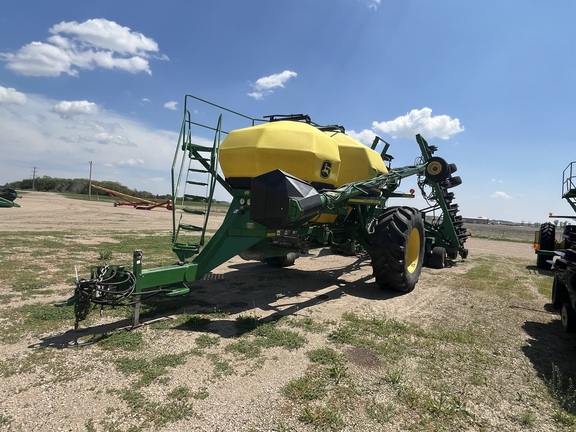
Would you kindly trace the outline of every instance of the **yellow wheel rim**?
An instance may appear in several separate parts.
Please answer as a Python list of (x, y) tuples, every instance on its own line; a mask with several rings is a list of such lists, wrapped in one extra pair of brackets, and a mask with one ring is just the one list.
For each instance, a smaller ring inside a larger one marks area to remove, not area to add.
[(406, 257), (407, 271), (410, 273), (414, 273), (418, 265), (420, 258), (420, 248), (421, 242), (419, 229), (413, 228), (410, 233), (408, 240)]
[(428, 164), (426, 169), (430, 175), (435, 175), (441, 172), (442, 170), (442, 164), (439, 162), (433, 161)]

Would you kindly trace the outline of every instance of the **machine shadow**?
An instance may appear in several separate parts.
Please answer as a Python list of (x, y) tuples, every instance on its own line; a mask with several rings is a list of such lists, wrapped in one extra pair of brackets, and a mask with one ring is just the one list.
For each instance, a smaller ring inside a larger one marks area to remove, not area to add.
[[(572, 415), (576, 415), (576, 371), (574, 367), (576, 360), (576, 335), (565, 333), (562, 327), (559, 314), (558, 318), (547, 323), (527, 321), (522, 327), (530, 338), (522, 348), (524, 353), (547, 388), (551, 396), (555, 398), (563, 409)], [(551, 304), (546, 304), (544, 309), (550, 312), (555, 311)]]
[[(374, 300), (385, 300), (405, 294), (400, 292), (382, 289), (374, 281), (369, 259), (362, 257), (350, 257), (349, 262), (345, 265), (326, 266), (323, 259), (324, 268), (299, 269), (298, 265), (282, 268), (274, 267), (264, 263), (247, 261), (228, 265), (228, 271), (224, 273), (210, 273), (201, 280), (189, 283), (190, 293), (182, 297), (167, 299), (151, 299), (143, 303), (143, 311), (140, 316), (141, 325), (148, 325), (163, 320), (169, 320), (184, 314), (210, 317), (210, 325), (201, 330), (227, 338), (239, 336), (234, 319), (224, 316), (243, 314), (252, 317), (258, 308), (260, 322), (274, 322), (285, 316), (301, 314), (309, 308), (322, 303), (336, 300), (345, 295)], [(31, 344), (29, 348), (49, 347), (58, 349), (75, 348), (96, 343), (101, 335), (122, 329), (131, 329), (132, 319), (122, 319), (109, 323), (86, 327), (43, 338), (39, 343)], [(185, 331), (199, 330), (186, 324), (170, 326), (168, 322), (167, 328)], [(354, 280), (344, 280), (345, 276), (352, 273), (359, 273), (348, 278)], [(90, 342), (79, 343), (78, 339), (86, 340), (89, 336)]]
[[(225, 274), (208, 275), (204, 280), (193, 283), (188, 298), (190, 304), (181, 308), (181, 313), (194, 314), (221, 312), (231, 314), (252, 316), (257, 313), (260, 322), (274, 322), (285, 316), (294, 316), (304, 314), (307, 309), (318, 304), (337, 300), (346, 295), (375, 300), (386, 300), (403, 294), (403, 293), (381, 289), (373, 279), (369, 260), (361, 258), (353, 258), (347, 266), (329, 267), (318, 269), (301, 270), (296, 266), (284, 268), (276, 268), (263, 263), (247, 262), (229, 265), (229, 269), (236, 270)], [(207, 331), (217, 334), (222, 337), (234, 337), (239, 335), (233, 318), (217, 319), (212, 319)], [(344, 275), (359, 272), (358, 277), (351, 281), (343, 279)], [(190, 330), (187, 325), (172, 327), (181, 330)]]

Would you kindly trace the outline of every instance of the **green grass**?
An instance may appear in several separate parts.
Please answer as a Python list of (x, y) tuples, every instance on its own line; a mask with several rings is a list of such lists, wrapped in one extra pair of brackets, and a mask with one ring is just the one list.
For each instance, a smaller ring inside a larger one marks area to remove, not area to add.
[[(301, 373), (284, 384), (279, 392), (283, 398), (276, 422), (279, 430), (344, 430), (346, 425), (365, 424), (367, 430), (483, 430), (485, 423), (471, 414), (471, 406), (484, 403), (484, 395), (510, 391), (496, 375), (507, 374), (506, 383), (536, 381), (523, 356), (512, 357), (520, 348), (519, 328), (492, 320), (499, 304), (518, 315), (525, 310), (510, 307), (533, 305), (535, 290), (550, 298), (551, 275), (530, 272), (523, 261), (480, 257), (458, 265), (457, 272), (446, 271), (446, 285), (454, 297), (440, 316), (421, 322), (415, 317), (390, 318), (382, 314), (351, 312), (326, 320), (292, 315), (270, 323), (248, 313), (235, 319), (228, 314), (213, 313), (223, 306), (188, 296), (176, 299), (153, 299), (142, 305), (142, 318), (169, 316), (137, 331), (108, 331), (100, 334), (78, 333), (79, 347), (64, 349), (29, 349), (20, 355), (7, 355), (0, 363), (0, 375), (5, 378), (35, 374), (40, 377), (32, 386), (76, 380), (81, 391), (98, 393), (103, 390), (82, 380), (111, 366), (130, 381), (125, 387), (107, 392), (114, 404), (99, 418), (85, 421), (86, 430), (158, 430), (167, 425), (196, 415), (194, 405), (224, 388), (227, 380), (256, 375), (256, 369), (289, 356), (300, 360)], [(0, 342), (14, 346), (32, 336), (46, 341), (72, 338), (68, 332), (74, 320), (73, 307), (57, 308), (40, 301), (57, 284), (74, 281), (73, 266), (78, 263), (80, 276), (88, 276), (90, 266), (101, 264), (103, 260), (131, 267), (133, 248), (144, 249), (146, 267), (173, 263), (169, 234), (148, 231), (140, 233), (102, 233), (102, 238), (86, 245), (82, 234), (53, 232), (6, 234), (6, 247), (0, 252), (2, 297), (5, 304), (0, 322)], [(518, 429), (542, 430), (542, 401), (550, 398), (552, 428), (576, 430), (576, 392), (566, 369), (558, 368), (545, 375), (545, 382), (522, 394), (523, 401), (505, 400), (510, 407), (508, 417)], [(173, 381), (174, 369), (192, 366), (190, 373), (205, 379), (197, 389)], [(162, 337), (181, 337), (188, 344), (183, 352), (170, 353)], [(104, 309), (105, 318), (130, 316), (131, 308)], [(112, 419), (134, 414), (132, 425), (120, 429)], [(15, 420), (6, 414), (0, 417), (0, 428), (14, 427)], [(487, 301), (473, 304), (467, 294), (481, 295)], [(88, 328), (98, 315), (93, 312), (83, 325)], [(309, 349), (310, 341), (321, 342), (319, 348)], [(199, 372), (194, 368), (201, 361), (205, 370)], [(227, 334), (220, 333), (224, 322)], [(26, 304), (9, 305), (24, 300)]]
[(126, 375), (134, 375), (138, 378), (131, 387), (136, 388), (146, 387), (159, 378), (168, 374), (169, 369), (184, 364), (187, 358), (191, 354), (188, 352), (183, 352), (178, 354), (165, 354), (151, 358), (131, 357), (122, 357), (118, 358), (113, 361), (118, 371)]
[[(187, 399), (181, 400), (169, 396), (169, 400), (164, 403), (153, 401), (146, 397), (136, 390), (130, 389), (126, 389), (119, 392), (121, 399), (129, 406), (131, 411), (137, 414), (143, 418), (139, 426), (140, 430), (154, 430), (195, 415), (192, 404)], [(177, 395), (182, 395), (182, 391), (178, 391)]]
[(104, 334), (98, 342), (98, 344), (102, 349), (107, 350), (134, 351), (138, 351), (144, 349), (146, 345), (142, 334), (134, 331), (118, 330), (110, 334)]

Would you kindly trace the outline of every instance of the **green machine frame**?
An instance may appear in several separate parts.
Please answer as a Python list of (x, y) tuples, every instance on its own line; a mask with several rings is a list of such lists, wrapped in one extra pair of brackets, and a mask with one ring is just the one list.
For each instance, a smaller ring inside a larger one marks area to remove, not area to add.
[[(430, 187), (433, 191), (424, 197), (434, 204), (421, 211), (425, 218), (426, 256), (431, 256), (433, 248), (442, 247), (449, 258), (466, 258), (468, 251), (463, 247), (467, 234), (457, 213), (457, 205), (451, 203), (453, 196), (448, 190), (462, 181), (451, 175), (457, 168), (432, 154), (438, 149), (429, 145), (421, 135), (415, 136), (422, 155), (413, 166), (398, 168), (389, 168), (389, 172), (370, 179), (347, 184), (334, 189), (311, 191), (312, 199), (287, 196), (282, 228), (267, 226), (251, 217), (251, 207), (258, 198), (251, 189), (233, 189), (218, 171), (218, 158), (220, 142), (227, 133), (222, 127), (224, 115), (230, 115), (245, 122), (250, 126), (267, 121), (247, 116), (191, 95), (186, 95), (184, 101), (184, 115), (171, 169), (172, 183), (172, 249), (178, 258), (178, 263), (169, 266), (147, 269), (142, 268), (143, 254), (141, 250), (134, 250), (132, 269), (114, 265), (94, 267), (90, 278), (77, 281), (74, 295), (60, 306), (74, 305), (76, 317), (75, 328), (86, 317), (93, 306), (134, 306), (133, 325), (140, 325), (140, 303), (153, 295), (179, 296), (189, 292), (191, 282), (200, 280), (212, 270), (236, 255), (248, 254), (251, 259), (263, 260), (283, 257), (317, 248), (332, 247), (351, 254), (361, 248), (371, 253), (370, 237), (371, 223), (385, 210), (388, 199), (393, 197), (414, 198), (414, 191), (403, 193), (397, 191), (402, 179), (418, 175), (418, 184), (424, 195), (424, 187)], [(208, 222), (217, 183), (233, 196), (227, 213), (219, 229), (207, 240)], [(212, 126), (193, 121), (191, 103), (205, 104), (220, 111), (216, 124)], [(213, 136), (212, 145), (200, 140), (192, 133), (196, 128), (210, 131)], [(390, 145), (377, 137), (371, 146), (374, 151), (381, 141), (385, 144), (380, 156), (386, 161), (393, 159), (387, 154)], [(335, 223), (313, 223), (314, 217), (320, 213), (335, 215)], [(185, 221), (188, 214), (201, 218), (203, 223), (190, 224)], [(437, 211), (442, 214), (438, 219), (426, 216)]]

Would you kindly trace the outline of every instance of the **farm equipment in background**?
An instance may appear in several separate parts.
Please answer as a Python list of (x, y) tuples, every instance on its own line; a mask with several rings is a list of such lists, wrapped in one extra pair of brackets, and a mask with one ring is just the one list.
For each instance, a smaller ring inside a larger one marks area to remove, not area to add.
[[(377, 137), (370, 148), (349, 137), (342, 126), (316, 124), (306, 115), (275, 115), (260, 119), (252, 118), (188, 94), (184, 101), (184, 116), (172, 166), (172, 249), (178, 258), (176, 265), (143, 270), (143, 251), (134, 250), (131, 270), (119, 265), (93, 266), (90, 278), (77, 280), (74, 295), (60, 306), (74, 305), (77, 327), (93, 306), (134, 306), (133, 325), (139, 325), (140, 303), (149, 297), (161, 294), (170, 297), (188, 294), (192, 282), (200, 280), (213, 269), (237, 255), (247, 260), (255, 260), (279, 267), (292, 266), (298, 257), (316, 249), (329, 248), (335, 253), (350, 255), (366, 253), (370, 256), (376, 283), (383, 288), (404, 292), (412, 292), (424, 265), (436, 268), (444, 267), (447, 259), (466, 258), (469, 251), (463, 246), (468, 235), (450, 189), (462, 183), (460, 177), (452, 176), (457, 167), (434, 155), (438, 148), (428, 144), (420, 135), (415, 136), (421, 153), (413, 165), (399, 168), (390, 168), (389, 144)], [(217, 184), (232, 195), (232, 202), (220, 227), (207, 242), (207, 226)], [(414, 190), (404, 193), (398, 191), (402, 178), (418, 176), (418, 185), (430, 206), (422, 210), (407, 206), (387, 206), (389, 198), (414, 198)], [(192, 118), (192, 112), (199, 113), (205, 110), (191, 107), (193, 102), (219, 111), (216, 125), (201, 124)], [(247, 122), (248, 126), (227, 132), (222, 128), (224, 116)], [(203, 208), (185, 206), (190, 201), (203, 203)], [(199, 138), (201, 133), (210, 133), (210, 140)], [(381, 153), (375, 150), (381, 142), (383, 147)]]
[(158, 202), (151, 200), (137, 197), (126, 194), (96, 185), (92, 183), (91, 187), (102, 191), (108, 193), (112, 197), (116, 199), (114, 203), (114, 207), (121, 206), (130, 206), (136, 209), (145, 210), (149, 210), (160, 207), (164, 207), (168, 210), (172, 210), (172, 200), (168, 200), (163, 202)]
[[(560, 311), (562, 327), (567, 332), (571, 333), (576, 332), (576, 225), (565, 225), (561, 242), (556, 241), (555, 230), (555, 225), (551, 223), (541, 224), (540, 230), (536, 233), (535, 248), (538, 255), (537, 264), (539, 268), (549, 269), (553, 268), (555, 270), (552, 288), (552, 297), (551, 302), (553, 307)], [(550, 214), (550, 217), (572, 219), (576, 220), (576, 161), (569, 164), (563, 172), (562, 198), (566, 199), (575, 213), (573, 216), (560, 216)]]
[(20, 207), (20, 205), (14, 202), (16, 198), (20, 198), (15, 190), (10, 188), (3, 188), (1, 189), (0, 190), (0, 207)]
[[(553, 223), (547, 222), (542, 224), (535, 233), (534, 248), (537, 258), (536, 263), (538, 268), (546, 270), (552, 270), (554, 258), (558, 253), (573, 246), (570, 236), (570, 233), (576, 233), (576, 225), (565, 225), (561, 241), (556, 240), (556, 227)], [(575, 214), (571, 216), (560, 216), (549, 213), (549, 218), (572, 219), (576, 220), (576, 160), (570, 163), (563, 171), (562, 190), (562, 198), (566, 200), (573, 210)]]

